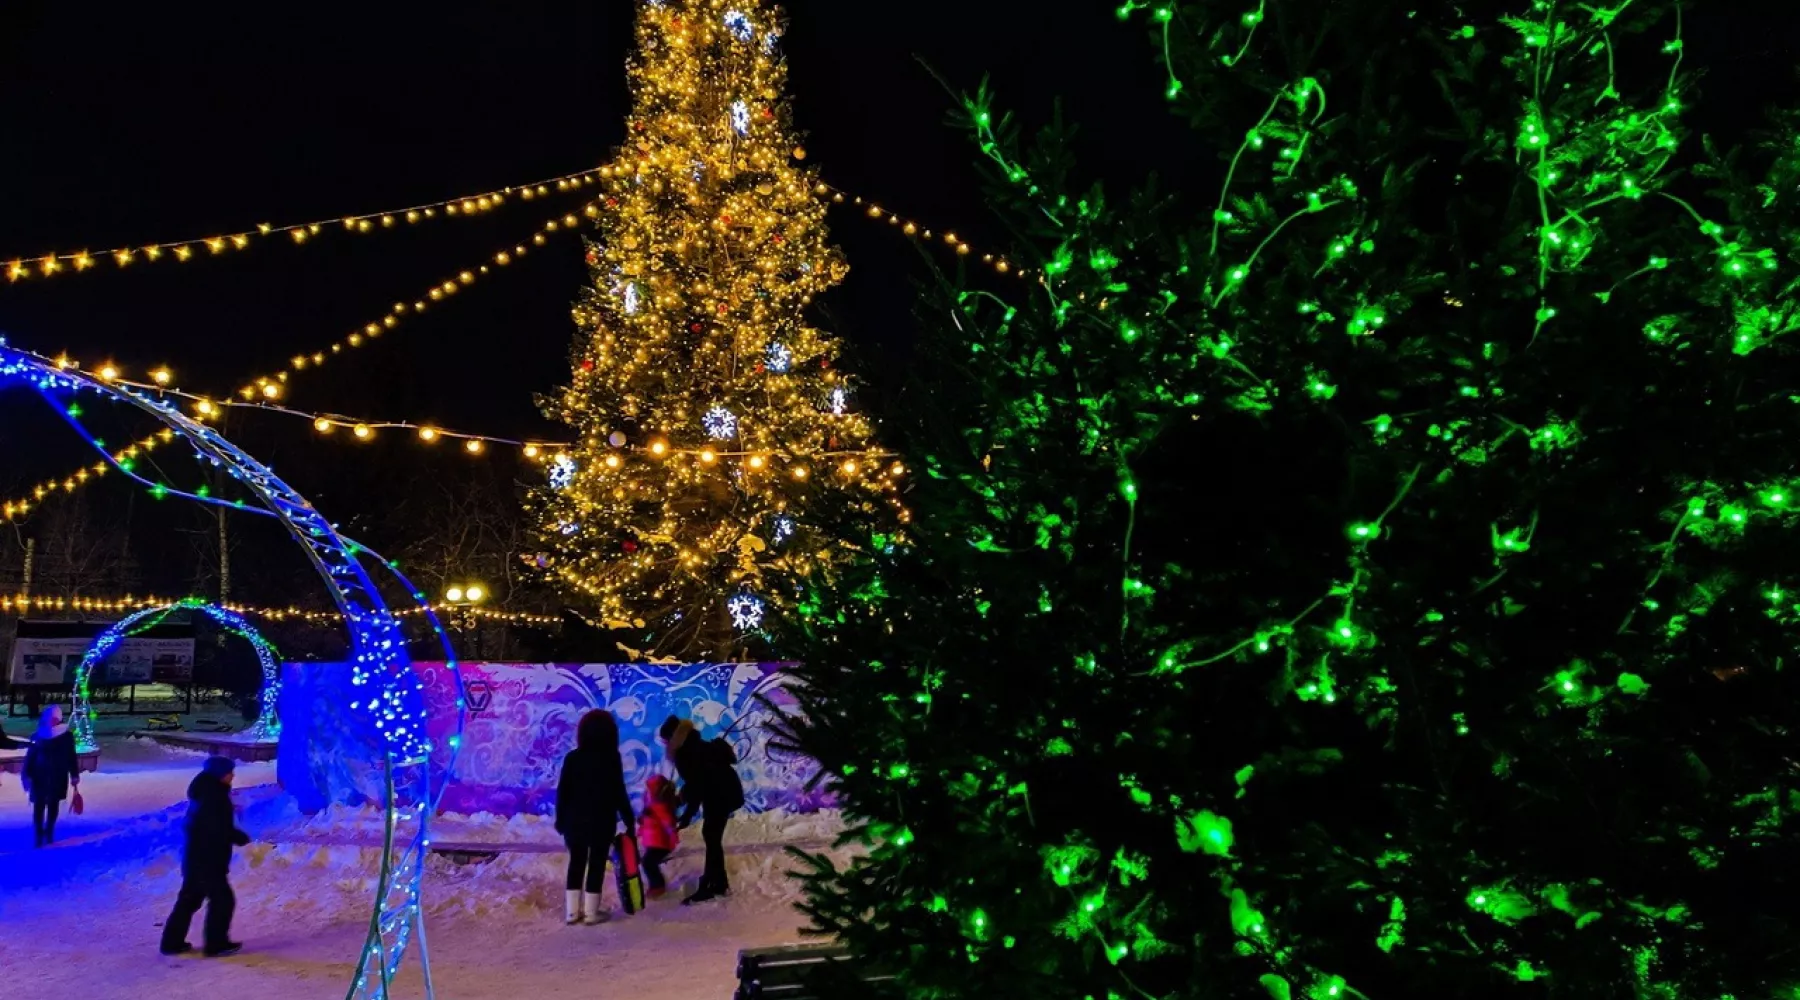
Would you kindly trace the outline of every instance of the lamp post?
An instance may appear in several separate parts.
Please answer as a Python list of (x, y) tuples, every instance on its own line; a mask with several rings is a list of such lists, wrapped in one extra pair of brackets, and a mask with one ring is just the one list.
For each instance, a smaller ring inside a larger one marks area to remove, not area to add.
[(488, 591), (481, 583), (464, 583), (448, 587), (444, 593), (445, 602), (452, 607), (451, 623), (461, 636), (472, 637), (470, 650), (465, 654), (465, 658), (476, 659), (481, 658), (481, 634), (476, 608), (488, 598)]

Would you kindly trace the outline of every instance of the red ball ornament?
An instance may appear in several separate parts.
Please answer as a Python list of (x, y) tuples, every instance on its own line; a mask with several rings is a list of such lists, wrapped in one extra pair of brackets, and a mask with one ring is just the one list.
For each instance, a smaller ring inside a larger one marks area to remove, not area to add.
[(721, 215), (720, 219), (721, 223), (728, 226), (732, 224), (732, 216), (728, 215)]
[(702, 332), (704, 328), (702, 323), (698, 321), (694, 321), (689, 325), (690, 332), (697, 334)]
[(831, 367), (829, 358), (820, 358), (820, 367), (823, 369), (828, 369)]
[(617, 199), (613, 197), (609, 197), (605, 199), (605, 205), (610, 208), (616, 208), (619, 203)]
[(585, 372), (590, 372), (594, 370), (595, 366), (594, 362), (590, 359), (584, 359), (581, 364), (581, 369)]
[(585, 256), (586, 261), (591, 265), (597, 264), (599, 260), (599, 257), (597, 253), (593, 251), (589, 251)]
[(785, 238), (781, 233), (777, 233), (772, 236), (773, 241), (778, 244), (785, 243)]
[(622, 550), (628, 554), (635, 553), (638, 548), (637, 542), (628, 540), (622, 543)]
[(774, 119), (774, 113), (771, 108), (765, 107), (763, 110), (763, 116), (767, 119)]

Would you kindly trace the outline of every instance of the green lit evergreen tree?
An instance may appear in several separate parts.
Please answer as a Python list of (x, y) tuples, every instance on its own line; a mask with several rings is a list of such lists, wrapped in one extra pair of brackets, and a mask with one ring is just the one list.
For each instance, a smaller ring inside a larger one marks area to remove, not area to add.
[(1729, 158), (1687, 132), (1681, 20), (1674, 2), (1421, 4), (1394, 0), (1269, 0), (1255, 9), (1209, 1), (1120, 10), (1151, 27), (1175, 114), (1223, 150), (1210, 184), (1126, 197), (1079, 181), (1062, 134), (1026, 143), (981, 94), (967, 108), (1007, 220), (1049, 277), (1004, 287), (953, 286), (924, 316), (928, 401), (898, 407), (890, 427), (916, 470), (914, 530), (860, 570), (810, 594), (804, 633), (788, 637), (808, 686), (794, 739), (826, 767), (868, 851), (844, 870), (812, 858), (807, 908), (818, 925), (899, 974), (888, 988), (915, 997), (1378, 997), (1765, 998), (1800, 990), (1800, 775), (1791, 759), (1800, 692), (1794, 637), (1800, 621), (1800, 384), (1795, 129)]

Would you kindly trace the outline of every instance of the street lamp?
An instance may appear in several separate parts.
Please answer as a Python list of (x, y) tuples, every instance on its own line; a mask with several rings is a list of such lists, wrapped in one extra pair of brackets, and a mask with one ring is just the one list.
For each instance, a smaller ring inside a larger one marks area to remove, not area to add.
[(481, 635), (475, 609), (488, 595), (486, 588), (480, 583), (469, 582), (447, 588), (444, 595), (446, 603), (452, 607), (451, 624), (459, 633), (472, 638), (473, 654), (480, 657)]

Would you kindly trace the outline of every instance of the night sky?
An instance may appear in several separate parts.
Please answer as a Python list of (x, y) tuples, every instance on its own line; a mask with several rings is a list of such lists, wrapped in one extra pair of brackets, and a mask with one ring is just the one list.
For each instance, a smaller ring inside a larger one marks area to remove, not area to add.
[[(622, 130), (633, 2), (487, 4), (398, 0), (271, 5), (214, 3), (81, 5), (48, 0), (12, 0), (0, 14), (0, 258), (182, 238), (399, 207), (570, 172), (605, 163)], [(1068, 117), (1083, 124), (1082, 157), (1115, 184), (1139, 179), (1168, 135), (1188, 134), (1160, 113), (1161, 78), (1141, 22), (1121, 25), (1109, 4), (1012, 0), (798, 0), (788, 6), (790, 85), (810, 161), (833, 183), (984, 246), (1001, 235), (983, 206), (972, 146), (945, 122), (953, 100), (920, 60), (960, 89), (991, 75), (1002, 105), (1041, 123), (1060, 94)], [(317, 349), (531, 232), (547, 214), (542, 203), (516, 203), (475, 220), (447, 219), (366, 237), (331, 231), (303, 248), (279, 241), (228, 256), (0, 285), (0, 329), (14, 344), (95, 364), (110, 357), (135, 372), (166, 362), (186, 388), (224, 393), (296, 353)], [(585, 275), (578, 242), (569, 236), (293, 385), (292, 405), (379, 419), (426, 419), (453, 428), (517, 436), (554, 435), (531, 401), (567, 376), (568, 307)], [(825, 304), (827, 325), (853, 344), (880, 395), (904, 369), (913, 311), (912, 283), (925, 274), (918, 252), (888, 228), (845, 209), (831, 219), (853, 275)], [(304, 421), (251, 414), (233, 419), (230, 434), (343, 519), (391, 502), (397, 468), (471, 461), (452, 451), (421, 457), (411, 442), (365, 447), (319, 440)], [(1774, 95), (1791, 92), (1793, 22), (1770, 24), (1753, 4), (1713, 2), (1690, 21), (1691, 59), (1717, 67), (1707, 83), (1710, 115), (1737, 129)], [(67, 469), (78, 460), (23, 414), (40, 403), (18, 392), (0, 400), (0, 484)], [(582, 198), (565, 195), (546, 204), (574, 211)], [(496, 453), (496, 476), (523, 471)]]

